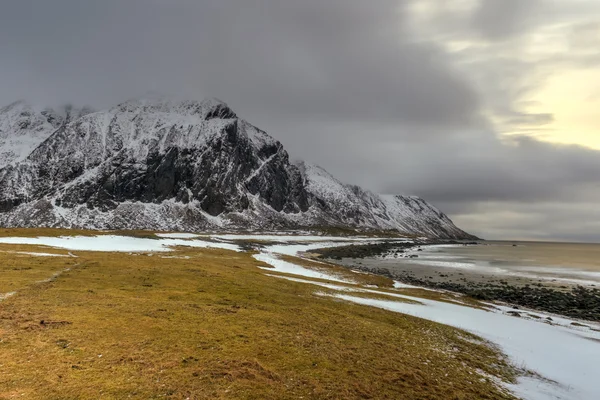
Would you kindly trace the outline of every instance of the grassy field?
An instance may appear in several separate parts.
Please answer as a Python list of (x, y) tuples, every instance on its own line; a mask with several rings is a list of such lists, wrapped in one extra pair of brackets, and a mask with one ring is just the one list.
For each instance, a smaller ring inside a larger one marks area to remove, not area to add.
[[(72, 251), (77, 257), (38, 257), (16, 252), (41, 252), (68, 255), (68, 251), (32, 246), (0, 245), (0, 294), (15, 293), (0, 302), (0, 399), (47, 399), (347, 399), (511, 399), (481, 372), (510, 380), (514, 375), (498, 352), (468, 333), (425, 320), (316, 295), (317, 287), (267, 276), (250, 254), (221, 250), (180, 248), (174, 253), (137, 254)], [(54, 230), (1, 230), (0, 236), (29, 236), (65, 234)], [(365, 283), (391, 286), (380, 277), (365, 277)]]

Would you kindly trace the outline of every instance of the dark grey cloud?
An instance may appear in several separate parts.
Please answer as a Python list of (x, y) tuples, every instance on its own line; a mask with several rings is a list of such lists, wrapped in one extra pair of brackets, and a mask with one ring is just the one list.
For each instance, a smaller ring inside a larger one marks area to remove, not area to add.
[[(553, 111), (528, 112), (524, 104), (527, 95), (537, 90), (554, 68), (572, 63), (592, 65), (600, 59), (594, 46), (599, 30), (592, 11), (600, 11), (590, 0), (565, 8), (549, 0), (480, 0), (473, 8), (455, 7), (459, 2), (430, 2), (438, 12), (433, 26), (419, 26), (410, 8), (427, 0), (233, 0), (209, 1), (173, 0), (108, 0), (89, 2), (77, 0), (5, 0), (0, 18), (0, 104), (23, 98), (42, 105), (70, 102), (103, 107), (152, 91), (192, 98), (215, 96), (227, 101), (237, 113), (281, 140), (293, 156), (320, 164), (345, 181), (359, 184), (374, 190), (422, 195), (456, 217), (464, 228), (486, 237), (547, 237), (586, 237), (600, 239), (594, 224), (580, 224), (584, 217), (572, 209), (600, 200), (599, 152), (579, 147), (560, 147), (528, 138), (499, 139), (498, 132), (519, 126), (530, 134), (554, 121)], [(572, 56), (562, 54), (532, 58), (523, 56), (523, 49), (538, 28), (552, 26), (557, 37), (564, 37)], [(442, 40), (475, 41), (478, 45), (450, 52)], [(434, 29), (428, 37), (419, 29)], [(491, 109), (496, 121), (487, 118)], [(529, 204), (544, 204), (538, 210)]]
[[(401, 186), (410, 187), (410, 191), (442, 203), (457, 203), (455, 207), (465, 208), (472, 202), (503, 201), (539, 202), (548, 200), (569, 202), (588, 200), (600, 201), (600, 180), (598, 176), (600, 169), (600, 152), (579, 146), (569, 145), (556, 145), (542, 142), (526, 137), (510, 138), (511, 143), (502, 143), (494, 139), (473, 141), (463, 143), (453, 141), (432, 155), (434, 168), (422, 168), (418, 179), (407, 179)], [(394, 192), (400, 189), (397, 183), (391, 181), (388, 191)]]
[(598, 233), (600, 229), (600, 215), (597, 202), (582, 202), (571, 208), (569, 212), (565, 212), (565, 204), (561, 202), (545, 201), (547, 202), (524, 203), (516, 202), (489, 202), (473, 204), (469, 213), (455, 213), (454, 220), (459, 224), (473, 226), (472, 233), (485, 238), (504, 238), (529, 240), (534, 239), (555, 241), (598, 242)]
[[(413, 43), (403, 28), (405, 16), (397, 1), (381, 0), (373, 4), (355, 0), (306, 1), (248, 0), (147, 2), (139, 0), (94, 2), (90, 5), (84, 2), (59, 0), (51, 2), (24, 0), (5, 7), (0, 33), (5, 56), (25, 66), (25, 70), (16, 71), (9, 64), (2, 69), (5, 76), (17, 73), (44, 96), (104, 103), (150, 90), (195, 96), (215, 95), (250, 112), (304, 115), (325, 119), (342, 118), (399, 121), (414, 124), (467, 124), (476, 119), (479, 109), (476, 96), (450, 67), (443, 53), (436, 46)], [(10, 87), (1, 94), (4, 99), (19, 94), (19, 87)]]

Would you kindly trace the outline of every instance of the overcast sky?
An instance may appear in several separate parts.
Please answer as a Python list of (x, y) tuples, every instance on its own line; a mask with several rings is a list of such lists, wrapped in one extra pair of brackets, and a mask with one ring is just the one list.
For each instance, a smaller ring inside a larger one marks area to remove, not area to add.
[(281, 141), (293, 157), (319, 164), (341, 179), (380, 192), (421, 195), (444, 211), (463, 229), (486, 238), (600, 241), (600, 1), (592, 0), (97, 0), (3, 0), (0, 16), (0, 105), (22, 98), (43, 106), (69, 102), (101, 108), (152, 92), (191, 98), (218, 97), (226, 102), (240, 115)]

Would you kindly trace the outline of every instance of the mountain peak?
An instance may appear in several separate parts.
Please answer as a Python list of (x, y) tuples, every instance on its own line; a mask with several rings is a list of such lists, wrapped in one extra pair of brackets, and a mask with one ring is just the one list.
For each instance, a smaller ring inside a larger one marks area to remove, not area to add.
[(11, 111), (15, 111), (27, 108), (32, 108), (31, 104), (24, 100), (18, 100), (5, 106), (1, 108), (0, 109), (0, 113), (5, 113)]
[(209, 98), (201, 101), (191, 100), (183, 100), (159, 94), (152, 94), (145, 97), (128, 100), (118, 105), (115, 109), (120, 112), (125, 112), (138, 114), (141, 113), (170, 113), (185, 116), (197, 116), (203, 119), (207, 120), (215, 118), (228, 119), (238, 118), (237, 116), (229, 107), (225, 102), (215, 98)]
[(237, 118), (237, 116), (226, 103), (216, 98), (210, 98), (203, 100), (200, 104), (203, 111), (203, 117), (208, 120), (213, 118), (228, 119), (232, 119)]
[(24, 101), (18, 101), (0, 109), (0, 168), (23, 159), (55, 130), (55, 126), (42, 114), (41, 110)]
[(69, 105), (53, 108), (48, 107), (44, 108), (35, 106), (25, 100), (20, 100), (0, 109), (0, 168), (13, 163), (21, 161), (26, 157), (55, 131), (62, 126), (93, 111), (89, 108), (77, 108)]
[(5, 118), (10, 118), (14, 120), (20, 117), (28, 118), (35, 115), (39, 115), (43, 108), (36, 106), (29, 102), (25, 100), (19, 100), (0, 108), (0, 118), (7, 119)]

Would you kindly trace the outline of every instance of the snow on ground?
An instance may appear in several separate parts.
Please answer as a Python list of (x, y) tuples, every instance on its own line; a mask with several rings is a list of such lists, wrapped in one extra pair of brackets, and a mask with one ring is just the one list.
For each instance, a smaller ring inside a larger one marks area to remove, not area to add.
[[(339, 243), (328, 241), (326, 242), (318, 242), (303, 244), (279, 244), (266, 246), (264, 250), (259, 254), (253, 256), (258, 260), (264, 262), (272, 266), (269, 270), (311, 278), (316, 278), (339, 282), (356, 283), (350, 279), (344, 279), (331, 273), (324, 271), (318, 271), (303, 267), (299, 265), (281, 260), (278, 255), (299, 256), (303, 253), (309, 252), (315, 249), (339, 246)], [(417, 286), (410, 285), (395, 281), (394, 288), (417, 289), (427, 289)]]
[(353, 292), (359, 291), (359, 289), (350, 287), (335, 285), (337, 284), (332, 284), (321, 282), (317, 282), (299, 278), (295, 278), (287, 276), (278, 275), (270, 274), (265, 274), (268, 276), (287, 280), (295, 282), (310, 284), (316, 285), (322, 287), (334, 290), (343, 291), (355, 291)]
[[(333, 284), (312, 281), (303, 279), (271, 274), (265, 274), (268, 276), (274, 277), (296, 282), (311, 284), (330, 289), (340, 291), (346, 292), (365, 293), (369, 293), (388, 296), (393, 297), (401, 298), (405, 300), (408, 300), (407, 296), (399, 294), (388, 292), (383, 292), (378, 290), (374, 290), (362, 287), (363, 288), (357, 287), (341, 286)], [(351, 283), (349, 282), (343, 282), (346, 283)]]
[(156, 233), (155, 235), (162, 238), (179, 239), (194, 239), (199, 237), (199, 235), (190, 233)]
[[(504, 313), (513, 310), (502, 306), (494, 306), (495, 310), (488, 311), (444, 302), (356, 287), (352, 288), (329, 283), (316, 282), (298, 278), (270, 275), (275, 277), (319, 286), (344, 292), (333, 296), (344, 300), (411, 315), (466, 330), (498, 345), (515, 366), (538, 373), (542, 378), (527, 376), (520, 377), (516, 385), (507, 385), (517, 396), (533, 400), (575, 400), (600, 399), (600, 386), (596, 381), (600, 374), (600, 332), (586, 327), (571, 326), (572, 320), (552, 315), (552, 325), (544, 320), (546, 314), (538, 312), (531, 312), (543, 318), (539, 320), (515, 317)], [(298, 275), (307, 278), (317, 278), (340, 282), (340, 279), (329, 274), (315, 271), (278, 259), (277, 256), (283, 254), (295, 256), (312, 249), (335, 246), (336, 242), (267, 246), (261, 254), (255, 255), (256, 258), (273, 266), (275, 271)], [(351, 296), (352, 291), (382, 294), (416, 302), (412, 303), (390, 300), (380, 300)], [(405, 285), (396, 281), (395, 288), (415, 288), (410, 285)], [(595, 328), (600, 328), (595, 324), (587, 324)]]
[(4, 253), (8, 253), (20, 255), (27, 255), (41, 257), (74, 257), (74, 255), (70, 254), (58, 254), (39, 252), (14, 251), (1, 251), (0, 249), (0, 251)]
[[(336, 247), (341, 245), (345, 245), (335, 241), (335, 238), (326, 238), (327, 240), (322, 241), (318, 242), (314, 242), (299, 244), (279, 244), (269, 245), (265, 247), (265, 251), (268, 252), (287, 255), (292, 256), (297, 256), (303, 253), (311, 252), (309, 251), (323, 248)], [(371, 239), (359, 239), (362, 242), (367, 241), (370, 243), (374, 241)]]
[(5, 293), (0, 293), (0, 301), (4, 300), (16, 294), (16, 292), (9, 292)]
[(348, 283), (354, 283), (353, 281), (341, 278), (330, 273), (322, 272), (316, 270), (310, 269), (279, 259), (276, 253), (260, 253), (252, 256), (259, 261), (263, 262), (272, 266), (274, 268), (269, 268), (259, 267), (267, 270), (313, 278)]
[(42, 257), (70, 257), (69, 255), (59, 254), (46, 253), (32, 252), (11, 252), (13, 253), (23, 255), (28, 255)]
[(51, 237), (37, 237), (33, 238), (27, 237), (8, 237), (0, 238), (0, 243), (38, 245), (47, 246), (72, 250), (90, 251), (141, 252), (146, 252), (169, 251), (169, 249), (163, 247), (160, 240), (147, 239), (124, 236), (108, 235), (101, 235), (97, 236), (73, 236)]
[(510, 316), (503, 314), (442, 302), (408, 296), (400, 296), (423, 304), (414, 304), (389, 300), (380, 300), (358, 297), (339, 293), (336, 298), (411, 315), (466, 330), (499, 345), (514, 365), (531, 370), (541, 375), (545, 379), (520, 378), (517, 385), (510, 385), (510, 389), (519, 396), (529, 399), (552, 399), (571, 400), (600, 399), (600, 386), (597, 381), (600, 374), (600, 332), (578, 330)]
[[(507, 308), (497, 307), (497, 311), (489, 311), (399, 294), (392, 294), (364, 288), (350, 288), (329, 283), (314, 282), (298, 278), (276, 276), (280, 278), (318, 285), (343, 292), (333, 296), (340, 299), (411, 315), (466, 330), (499, 345), (514, 365), (536, 372), (546, 379), (521, 377), (517, 385), (508, 386), (516, 395), (533, 400), (550, 399), (571, 400), (600, 399), (600, 386), (596, 381), (600, 374), (600, 333), (584, 327), (573, 327), (570, 320), (553, 316), (554, 326), (540, 321), (506, 315)], [(14, 237), (0, 238), (0, 243), (44, 245), (72, 250), (141, 252), (170, 252), (173, 246), (215, 247), (239, 251), (236, 244), (222, 242), (218, 243), (200, 240), (190, 234), (167, 234), (160, 239), (150, 239), (111, 235), (58, 237), (18, 238)], [(223, 240), (248, 239), (282, 242), (306, 242), (299, 244), (281, 244), (265, 246), (262, 251), (254, 256), (257, 260), (273, 266), (267, 270), (297, 275), (307, 278), (318, 278), (336, 282), (353, 283), (328, 273), (309, 269), (280, 259), (280, 255), (297, 255), (317, 248), (332, 247), (347, 241), (375, 241), (369, 237), (360, 239), (310, 236), (232, 235), (213, 235), (212, 238)], [(375, 293), (410, 300), (417, 303), (364, 298), (350, 295), (352, 291)], [(397, 282), (395, 288), (415, 288)], [(535, 312), (538, 316), (544, 313)]]
[(335, 237), (331, 237), (308, 235), (264, 235), (256, 234), (258, 235), (251, 234), (249, 235), (228, 234), (224, 235), (211, 235), (212, 238), (226, 240), (251, 240), (275, 242), (297, 242), (334, 241), (349, 241), (364, 240), (367, 238), (353, 238)]
[(189, 256), (161, 256), (161, 258), (168, 259), (191, 259), (191, 257)]
[(299, 265), (279, 259), (279, 255), (297, 256), (315, 249), (339, 246), (341, 244), (330, 241), (324, 242), (314, 242), (303, 244), (279, 244), (266, 246), (260, 253), (253, 256), (256, 259), (272, 266), (269, 270), (312, 278), (323, 279), (340, 282), (356, 283), (349, 279), (345, 279), (325, 271), (319, 271), (303, 267)]
[(166, 239), (157, 240), (162, 243), (160, 244), (170, 250), (171, 247), (178, 246), (186, 246), (200, 248), (216, 248), (235, 251), (241, 251), (240, 247), (235, 244), (219, 242), (212, 242), (198, 239), (198, 240), (167, 239)]
[(398, 281), (394, 281), (394, 288), (399, 289), (420, 289), (424, 290), (437, 291), (435, 290), (426, 288), (412, 285), (406, 284)]
[(38, 245), (62, 248), (70, 250), (89, 251), (132, 252), (163, 252), (172, 251), (174, 246), (184, 246), (204, 248), (218, 248), (236, 251), (240, 250), (238, 245), (227, 243), (218, 243), (199, 240), (171, 239), (157, 239), (139, 238), (127, 236), (107, 235), (99, 235), (97, 236), (73, 236), (51, 237), (38, 237), (34, 238), (26, 237), (6, 237), (0, 238), (0, 243)]

